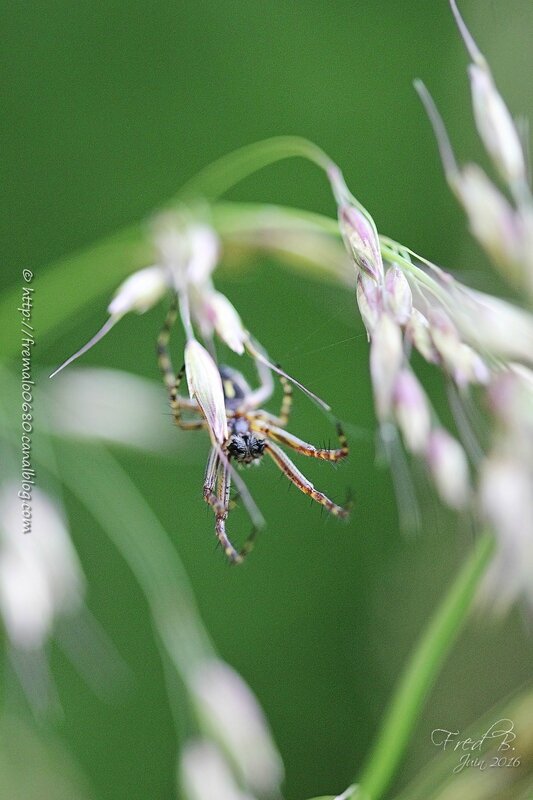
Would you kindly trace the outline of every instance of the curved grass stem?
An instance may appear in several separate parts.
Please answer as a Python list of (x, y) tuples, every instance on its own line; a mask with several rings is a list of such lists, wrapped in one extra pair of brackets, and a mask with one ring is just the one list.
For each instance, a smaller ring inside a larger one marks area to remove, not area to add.
[(198, 199), (213, 201), (250, 175), (276, 162), (290, 158), (299, 157), (310, 161), (326, 171), (334, 165), (326, 153), (311, 142), (301, 137), (291, 136), (279, 136), (248, 145), (222, 157), (202, 170), (184, 185), (176, 198), (183, 202)]
[(466, 619), (479, 584), (491, 559), (494, 547), (494, 539), (488, 532), (477, 541), (474, 551), (458, 575), (426, 629), (407, 664), (382, 723), (376, 743), (372, 749), (357, 786), (349, 796), (349, 800), (380, 800), (390, 783), (399, 764), (412, 734), (425, 700), (438, 674)]

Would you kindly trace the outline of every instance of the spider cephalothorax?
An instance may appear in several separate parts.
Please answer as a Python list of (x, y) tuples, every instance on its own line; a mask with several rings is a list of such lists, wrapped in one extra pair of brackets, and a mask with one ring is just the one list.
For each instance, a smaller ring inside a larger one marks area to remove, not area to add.
[(264, 454), (265, 446), (265, 439), (259, 437), (249, 430), (249, 424), (246, 419), (238, 418), (233, 422), (237, 423), (241, 422), (246, 425), (246, 430), (241, 433), (234, 432), (229, 438), (225, 446), (229, 456), (233, 457), (239, 465), (249, 465), (258, 463)]
[[(280, 376), (283, 392), (283, 399), (279, 416), (260, 408), (272, 396), (273, 388), (270, 370), (262, 375), (262, 384), (256, 389), (251, 389), (242, 374), (231, 368), (220, 365), (219, 370), (223, 389), (228, 431), (228, 439), (220, 446), (215, 444), (211, 449), (205, 473), (203, 493), (205, 501), (211, 506), (215, 515), (215, 533), (230, 561), (238, 564), (251, 548), (253, 533), (240, 551), (236, 550), (227, 536), (225, 525), (231, 506), (230, 495), (233, 462), (240, 466), (258, 463), (266, 452), (285, 476), (301, 491), (323, 506), (333, 515), (345, 518), (348, 514), (348, 509), (335, 503), (315, 488), (280, 447), (278, 442), (308, 457), (335, 462), (349, 455), (347, 441), (338, 423), (337, 430), (340, 447), (334, 449), (318, 448), (298, 438), (285, 430), (292, 405), (292, 387), (286, 377)], [(159, 363), (170, 398), (170, 403), (176, 424), (184, 430), (207, 429), (208, 425), (197, 402), (179, 395), (179, 388), (185, 369), (181, 369), (176, 378), (172, 368), (168, 351), (170, 332), (176, 318), (176, 307), (172, 306), (158, 340)], [(192, 412), (193, 418), (183, 419), (182, 411)]]

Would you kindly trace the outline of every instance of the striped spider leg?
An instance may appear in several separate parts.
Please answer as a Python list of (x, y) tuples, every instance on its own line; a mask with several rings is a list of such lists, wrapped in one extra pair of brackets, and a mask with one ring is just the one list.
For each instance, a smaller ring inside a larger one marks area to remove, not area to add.
[(331, 513), (342, 518), (347, 518), (349, 514), (349, 508), (337, 505), (323, 493), (315, 489), (314, 485), (308, 480), (287, 455), (275, 442), (279, 442), (306, 456), (332, 462), (336, 462), (348, 456), (349, 452), (347, 441), (339, 423), (337, 423), (337, 433), (341, 447), (334, 449), (317, 448), (275, 425), (268, 423), (264, 418), (256, 416), (252, 413), (250, 417), (250, 425), (252, 429), (265, 437), (265, 450), (278, 467), (295, 486), (301, 491), (323, 506)]
[(183, 397), (179, 393), (179, 388), (185, 373), (184, 364), (176, 377), (173, 369), (169, 351), (169, 343), (171, 331), (176, 321), (178, 312), (176, 300), (171, 305), (157, 341), (157, 350), (158, 364), (169, 395), (169, 400), (175, 424), (183, 430), (194, 430), (207, 428), (206, 418), (187, 420), (183, 419), (181, 411), (186, 410), (201, 416), (201, 410), (196, 401), (192, 399)]

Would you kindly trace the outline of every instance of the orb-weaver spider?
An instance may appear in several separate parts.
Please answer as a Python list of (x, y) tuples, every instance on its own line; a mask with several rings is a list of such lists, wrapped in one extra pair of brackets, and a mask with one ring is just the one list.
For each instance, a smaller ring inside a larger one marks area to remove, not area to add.
[[(276, 442), (281, 443), (306, 456), (336, 462), (348, 455), (348, 444), (339, 423), (336, 427), (340, 447), (336, 449), (317, 448), (293, 435), (284, 429), (288, 422), (292, 403), (292, 386), (288, 379), (279, 375), (284, 393), (279, 417), (259, 408), (272, 396), (273, 384), (269, 369), (261, 375), (262, 385), (253, 391), (241, 373), (228, 367), (220, 366), (219, 370), (223, 388), (229, 435), (222, 448), (212, 447), (208, 458), (203, 489), (204, 498), (215, 514), (215, 534), (231, 563), (240, 563), (252, 548), (256, 529), (250, 535), (239, 552), (235, 549), (226, 532), (226, 522), (231, 506), (230, 497), (232, 460), (239, 466), (258, 464), (266, 452), (284, 474), (298, 489), (326, 508), (331, 514), (343, 518), (348, 517), (349, 509), (336, 504), (313, 486)], [(171, 330), (176, 320), (177, 310), (174, 304), (169, 311), (157, 342), (158, 363), (169, 394), (170, 404), (175, 423), (183, 430), (207, 429), (208, 425), (196, 400), (184, 397), (178, 393), (185, 371), (185, 365), (175, 377), (168, 349)], [(183, 419), (182, 411), (192, 412), (195, 418)]]

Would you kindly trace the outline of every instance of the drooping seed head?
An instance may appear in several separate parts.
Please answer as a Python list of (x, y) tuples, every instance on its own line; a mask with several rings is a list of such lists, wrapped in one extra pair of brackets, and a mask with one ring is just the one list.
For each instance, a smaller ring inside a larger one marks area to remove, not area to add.
[(402, 270), (394, 265), (387, 270), (385, 277), (385, 303), (391, 315), (398, 325), (404, 326), (410, 318), (412, 311), (413, 303), (411, 290), (408, 282)]
[(468, 464), (464, 451), (458, 441), (440, 427), (430, 432), (426, 454), (426, 458), (438, 493), (442, 501), (448, 506), (456, 510), (460, 510), (466, 507), (470, 499), (471, 493)]
[(498, 268), (502, 270), (509, 280), (515, 284), (521, 281), (523, 268), (522, 264), (523, 236), (519, 218), (505, 197), (496, 187), (481, 168), (474, 164), (468, 164), (451, 177), (449, 183), (466, 212), (472, 234), (478, 241)]
[(490, 602), (500, 613), (504, 613), (517, 597), (523, 594), (533, 607), (533, 583), (530, 578), (533, 573), (533, 493), (531, 489), (533, 482), (532, 462), (524, 463), (512, 453), (504, 453), (496, 450), (482, 463), (479, 494), (480, 514), (489, 524), (496, 535), (498, 547), (483, 588), (486, 602)]
[(230, 764), (224, 754), (223, 749), (218, 747), (210, 740), (206, 738), (198, 738), (187, 741), (181, 749), (178, 767), (178, 781), (181, 791), (179, 795), (187, 800), (211, 800), (215, 798), (219, 800), (254, 800), (249, 793), (242, 790), (232, 772)]
[(430, 309), (429, 316), (431, 335), (434, 345), (440, 356), (446, 368), (458, 386), (463, 387), (470, 383), (486, 384), (490, 377), (489, 370), (481, 357), (470, 347), (461, 341), (458, 330), (446, 313), (438, 308)]
[(382, 313), (373, 331), (370, 349), (370, 369), (378, 418), (382, 420), (387, 418), (391, 410), (393, 387), (404, 358), (402, 338), (400, 328), (387, 313)]
[(20, 509), (19, 488), (14, 484), (6, 484), (0, 494), (0, 611), (7, 635), (14, 647), (26, 651), (34, 651), (42, 648), (53, 631), (56, 620), (63, 615), (71, 615), (80, 609), (85, 589), (85, 580), (78, 557), (73, 547), (63, 514), (57, 503), (40, 489), (34, 488), (32, 494), (32, 526), (30, 535), (23, 535)]
[(487, 352), (494, 356), (508, 360), (517, 360), (526, 363), (533, 363), (533, 317), (522, 309), (502, 299), (478, 291), (454, 282), (451, 292), (456, 311), (456, 321), (461, 334), (465, 341), (481, 352)]
[(244, 343), (247, 338), (247, 333), (235, 308), (225, 295), (210, 288), (206, 288), (198, 297), (198, 301), (195, 305), (195, 315), (205, 335), (210, 334), (214, 328), (217, 333), (227, 346), (241, 356), (244, 351)]
[(228, 438), (227, 420), (222, 383), (219, 371), (213, 359), (207, 351), (198, 341), (190, 339), (185, 346), (185, 364), (187, 381), (191, 398), (196, 399), (208, 424), (211, 436), (214, 441), (223, 444)]
[(213, 739), (229, 757), (243, 783), (262, 796), (276, 794), (283, 775), (283, 765), (274, 743), (264, 714), (255, 696), (240, 675), (227, 664), (218, 660), (212, 660), (197, 666), (190, 678), (189, 687), (203, 731)]
[(474, 116), (478, 132), (489, 155), (504, 181), (511, 186), (524, 182), (528, 179), (523, 149), (517, 130), (511, 115), (503, 99), (497, 89), (490, 71), (487, 65), (471, 64), (469, 68)]
[(431, 426), (430, 407), (425, 393), (418, 380), (409, 367), (401, 370), (395, 378), (392, 397), (394, 413), (394, 417), (399, 428), (406, 448), (415, 455), (422, 455), (426, 452)]
[(108, 313), (113, 317), (120, 317), (131, 311), (143, 313), (150, 309), (165, 295), (169, 288), (169, 273), (161, 266), (152, 266), (139, 270), (131, 275), (120, 285), (108, 307)]
[(439, 362), (440, 358), (431, 336), (430, 325), (425, 317), (418, 309), (413, 308), (410, 318), (405, 329), (406, 339), (410, 341), (426, 361), (435, 364)]
[(382, 293), (375, 280), (362, 273), (357, 276), (356, 297), (359, 310), (367, 331), (368, 337), (370, 339), (380, 317), (383, 309)]
[(380, 286), (383, 282), (383, 265), (379, 242), (376, 235), (375, 229), (368, 218), (358, 209), (350, 205), (340, 205), (339, 210), (339, 222), (342, 235), (349, 253), (351, 253), (356, 265), (362, 272), (375, 280)]
[(160, 261), (172, 274), (176, 288), (184, 289), (190, 286), (200, 286), (209, 280), (219, 261), (220, 255), (220, 242), (215, 232), (210, 226), (196, 222), (192, 222), (178, 214), (172, 213), (165, 213), (156, 218), (153, 225), (154, 230), (153, 239), (158, 252)]

